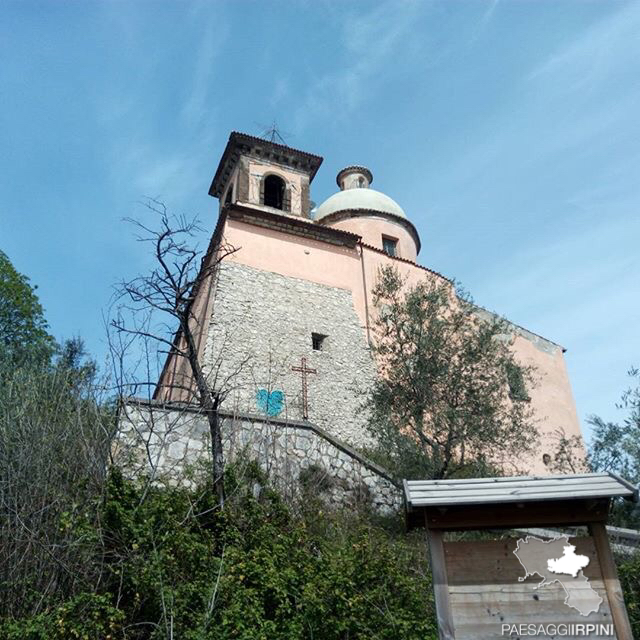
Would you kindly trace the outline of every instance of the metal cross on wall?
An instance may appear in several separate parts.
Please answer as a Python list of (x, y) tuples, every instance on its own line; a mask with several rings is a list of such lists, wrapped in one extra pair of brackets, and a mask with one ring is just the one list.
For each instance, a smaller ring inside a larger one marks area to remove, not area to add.
[(292, 371), (301, 373), (302, 385), (303, 419), (308, 419), (308, 383), (307, 378), (308, 374), (317, 374), (317, 370), (315, 369), (308, 368), (306, 362), (306, 358), (302, 356), (301, 362), (301, 366), (296, 366), (292, 367)]

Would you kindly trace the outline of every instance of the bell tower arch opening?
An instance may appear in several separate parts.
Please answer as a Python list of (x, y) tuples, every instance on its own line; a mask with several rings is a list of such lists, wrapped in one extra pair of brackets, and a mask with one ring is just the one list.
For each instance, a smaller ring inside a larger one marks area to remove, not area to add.
[(269, 174), (264, 179), (263, 187), (264, 191), (263, 196), (263, 205), (283, 210), (284, 208), (284, 204), (286, 185), (284, 180), (280, 176), (273, 174)]

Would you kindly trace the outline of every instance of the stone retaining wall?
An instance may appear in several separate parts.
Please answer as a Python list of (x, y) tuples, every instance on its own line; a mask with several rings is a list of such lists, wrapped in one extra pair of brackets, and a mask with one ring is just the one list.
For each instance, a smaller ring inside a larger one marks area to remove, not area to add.
[[(263, 416), (247, 414), (239, 415), (222, 414), (223, 447), (226, 461), (237, 459), (255, 459), (269, 476), (271, 482), (290, 498), (297, 495), (305, 484), (324, 496), (329, 502), (346, 506), (368, 501), (379, 513), (388, 514), (398, 511), (402, 505), (402, 493), (384, 469), (373, 463), (352, 448), (311, 423), (291, 420), (267, 419)], [(174, 481), (184, 481), (184, 470), (210, 459), (209, 430), (207, 420), (199, 411), (189, 407), (169, 407), (141, 401), (129, 401), (121, 406), (119, 423), (120, 433), (114, 452), (115, 461), (136, 472), (145, 472)]]

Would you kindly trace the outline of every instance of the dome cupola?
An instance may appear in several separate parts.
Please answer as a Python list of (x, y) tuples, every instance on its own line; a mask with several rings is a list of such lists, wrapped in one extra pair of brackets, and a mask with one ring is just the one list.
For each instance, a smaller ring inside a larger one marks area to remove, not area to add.
[(312, 214), (317, 223), (355, 233), (362, 237), (363, 242), (395, 256), (415, 261), (420, 248), (420, 239), (414, 226), (408, 219), (400, 205), (387, 195), (369, 187), (373, 181), (373, 174), (368, 168), (358, 165), (352, 165), (341, 170), (336, 177), (336, 181), (341, 190), (331, 196), (316, 208)]
[(355, 188), (369, 188), (369, 187), (373, 180), (373, 176), (370, 170), (365, 167), (357, 165), (354, 165), (343, 168), (338, 174), (336, 178), (337, 185), (344, 191), (345, 190)]

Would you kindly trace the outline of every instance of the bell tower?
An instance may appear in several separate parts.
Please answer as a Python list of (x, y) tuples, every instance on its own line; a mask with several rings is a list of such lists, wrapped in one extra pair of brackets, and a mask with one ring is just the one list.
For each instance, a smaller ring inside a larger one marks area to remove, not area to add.
[(248, 206), (275, 213), (309, 219), (310, 215), (310, 184), (323, 160), (321, 157), (266, 140), (238, 132), (232, 132), (209, 190), (209, 195), (219, 199), (221, 208), (233, 204)]

